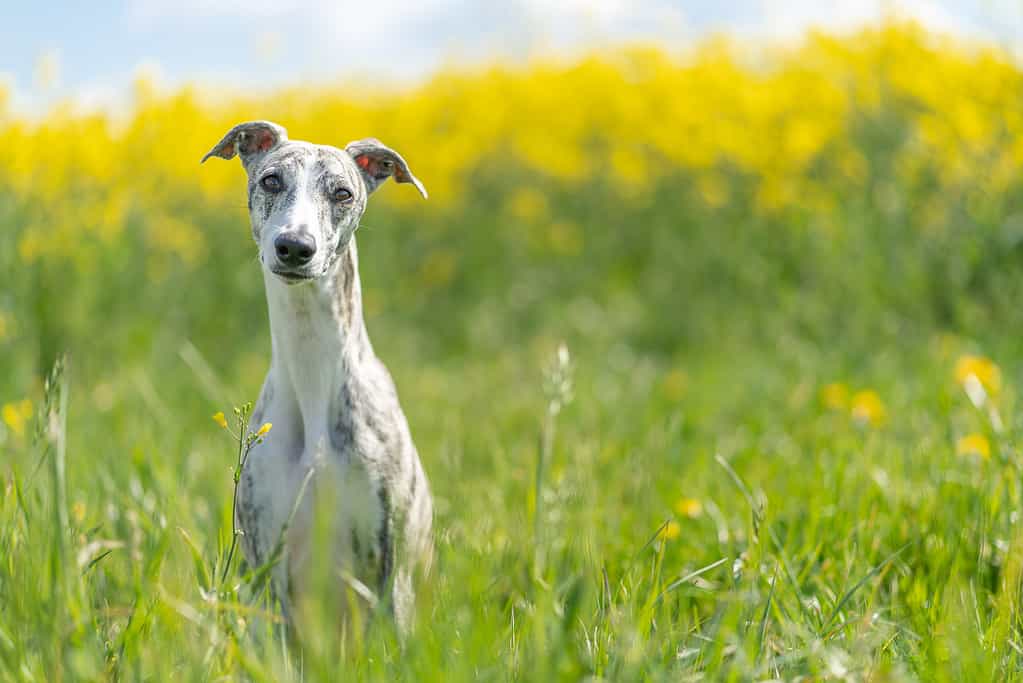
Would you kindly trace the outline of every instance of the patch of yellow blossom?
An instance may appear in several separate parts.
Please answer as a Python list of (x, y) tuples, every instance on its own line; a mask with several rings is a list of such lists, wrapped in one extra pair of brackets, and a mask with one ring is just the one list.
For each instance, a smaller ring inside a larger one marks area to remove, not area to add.
[(973, 433), (959, 439), (956, 444), (956, 451), (959, 456), (976, 456), (985, 459), (989, 459), (991, 454), (991, 449), (989, 441), (985, 436), (977, 433)]
[(261, 438), (270, 432), (272, 428), (272, 423), (268, 422), (263, 424), (255, 434), (256, 438)]
[(667, 540), (675, 540), (681, 535), (681, 527), (678, 522), (673, 520), (666, 523), (662, 528), (660, 534), (660, 538)]
[(991, 360), (985, 357), (976, 355), (963, 355), (958, 360), (955, 367), (955, 377), (957, 382), (965, 387), (972, 378), (981, 385), (988, 394), (995, 395), (1001, 390), (1002, 380), (1000, 368)]
[[(191, 249), (199, 217), (182, 215), (181, 206), (202, 205), (213, 211), (239, 207), (244, 201), (243, 171), (238, 163), (209, 164), (198, 171), (197, 159), (235, 123), (259, 116), (279, 121), (293, 138), (337, 145), (374, 135), (401, 152), (429, 188), (435, 204), (458, 203), (470, 176), (496, 163), (526, 172), (509, 181), (510, 202), (497, 208), (523, 220), (543, 221), (549, 209), (542, 182), (553, 181), (585, 188), (603, 178), (626, 198), (682, 171), (702, 201), (713, 208), (730, 202), (731, 169), (754, 181), (755, 210), (766, 214), (813, 210), (822, 215), (870, 181), (870, 165), (854, 134), (864, 116), (894, 116), (912, 143), (893, 150), (897, 181), (913, 189), (925, 178), (936, 178), (935, 198), (956, 197), (963, 182), (986, 177), (986, 192), (997, 193), (1023, 175), (1023, 116), (1015, 93), (1023, 92), (1023, 70), (1005, 49), (938, 40), (916, 24), (896, 22), (841, 37), (812, 32), (799, 45), (761, 49), (754, 65), (744, 45), (719, 37), (681, 57), (650, 46), (596, 52), (580, 60), (538, 59), (526, 65), (443, 71), (416, 87), (352, 94), (351, 87), (297, 87), (227, 99), (190, 85), (166, 95), (141, 76), (136, 84), (135, 109), (119, 119), (57, 106), (37, 121), (6, 114), (0, 124), (0, 183), (16, 206), (32, 206), (13, 238), (19, 256), (26, 264), (49, 258), (84, 269), (96, 266), (96, 250), (108, 249), (141, 216), (148, 247), (186, 268), (200, 268), (205, 255)], [(552, 232), (551, 245), (567, 254), (579, 253), (581, 231), (562, 226)], [(416, 193), (391, 190), (376, 201), (412, 206)], [(934, 230), (941, 230), (947, 213), (936, 206)]]
[(222, 428), (227, 429), (228, 425), (225, 415), (222, 411), (217, 411), (212, 417), (213, 421)]
[(688, 498), (680, 498), (675, 504), (674, 508), (679, 515), (690, 518), (699, 518), (703, 513), (703, 505), (698, 499)]
[(16, 437), (23, 437), (25, 434), (25, 428), (33, 414), (33, 406), (32, 401), (26, 398), (19, 401), (11, 402), (4, 404), (0, 409), (0, 418)]
[(854, 421), (864, 426), (876, 427), (882, 425), (886, 418), (886, 408), (878, 393), (873, 390), (861, 390), (852, 395), (850, 402), (850, 413)]

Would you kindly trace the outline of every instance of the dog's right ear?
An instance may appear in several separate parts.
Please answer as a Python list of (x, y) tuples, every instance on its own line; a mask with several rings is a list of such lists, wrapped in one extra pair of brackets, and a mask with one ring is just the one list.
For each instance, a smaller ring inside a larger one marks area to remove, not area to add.
[(247, 169), (258, 159), (288, 139), (286, 130), (278, 124), (268, 121), (253, 121), (236, 125), (202, 158), (201, 163), (206, 161), (209, 157), (214, 156), (229, 160), (239, 155), (243, 165)]

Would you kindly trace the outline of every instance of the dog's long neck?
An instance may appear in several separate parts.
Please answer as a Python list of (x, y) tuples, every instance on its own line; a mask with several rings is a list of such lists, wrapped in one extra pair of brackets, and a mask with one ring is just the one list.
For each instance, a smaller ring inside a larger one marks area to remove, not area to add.
[(271, 373), (276, 383), (286, 385), (278, 388), (294, 398), (307, 438), (318, 439), (323, 436), (330, 417), (329, 413), (340, 386), (373, 353), (363, 321), (361, 295), (356, 245), (353, 238), (324, 277), (294, 285), (285, 284), (264, 270), (272, 341), (272, 360)]

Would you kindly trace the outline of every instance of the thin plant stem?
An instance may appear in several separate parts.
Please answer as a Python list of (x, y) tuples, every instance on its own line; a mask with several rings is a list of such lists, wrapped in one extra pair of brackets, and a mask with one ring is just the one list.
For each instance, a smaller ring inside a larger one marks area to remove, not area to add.
[(254, 441), (250, 436), (247, 423), (247, 409), (243, 408), (239, 413), (238, 458), (238, 463), (234, 475), (231, 520), (232, 529), (231, 542), (221, 577), (221, 585), (225, 582), (233, 562), (240, 533), (237, 527), (237, 510), (239, 485), (242, 471)]

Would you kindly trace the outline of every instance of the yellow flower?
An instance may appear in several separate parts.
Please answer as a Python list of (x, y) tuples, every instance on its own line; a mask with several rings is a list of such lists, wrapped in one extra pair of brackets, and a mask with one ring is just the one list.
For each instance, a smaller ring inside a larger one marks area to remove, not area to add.
[(0, 417), (12, 432), (18, 437), (24, 436), (25, 430), (25, 426), (31, 417), (33, 410), (32, 402), (28, 399), (22, 399), (21, 401), (11, 402), (3, 405), (0, 409)]
[(661, 538), (668, 540), (673, 540), (679, 537), (681, 532), (681, 526), (675, 521), (669, 521), (662, 529), (660, 533)]
[(272, 423), (268, 422), (262, 425), (256, 433), (256, 437), (262, 437), (269, 433), (272, 428)]
[(977, 433), (973, 433), (959, 439), (956, 444), (957, 455), (964, 456), (974, 455), (986, 459), (990, 458), (991, 450), (989, 440), (984, 436)]
[(224, 414), (222, 411), (217, 411), (211, 418), (222, 428), (227, 428), (228, 424)]
[(989, 394), (997, 394), (1001, 387), (1001, 372), (998, 366), (991, 360), (983, 356), (963, 355), (958, 359), (955, 369), (955, 376), (958, 383), (965, 386), (971, 377), (980, 383)]
[(22, 436), (24, 432), (24, 425), (19, 412), (14, 403), (6, 403), (0, 410), (0, 415), (7, 426), (16, 436)]
[(701, 516), (703, 511), (702, 503), (698, 499), (682, 498), (677, 501), (675, 505), (675, 510), (681, 515), (690, 518), (696, 518)]
[(879, 426), (884, 422), (886, 415), (886, 409), (879, 395), (874, 390), (862, 390), (852, 396), (850, 412), (854, 420), (862, 425)]
[(843, 410), (847, 408), (849, 401), (849, 389), (844, 383), (838, 382), (826, 384), (821, 391), (821, 400), (827, 408), (834, 410)]

